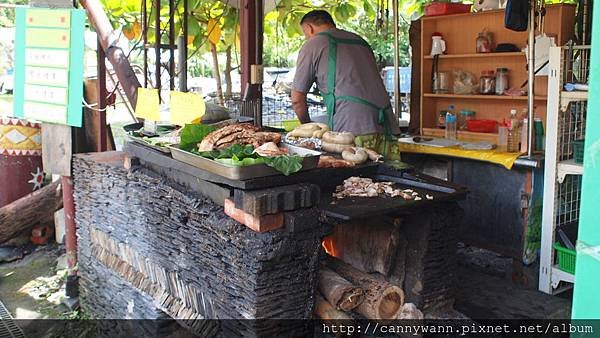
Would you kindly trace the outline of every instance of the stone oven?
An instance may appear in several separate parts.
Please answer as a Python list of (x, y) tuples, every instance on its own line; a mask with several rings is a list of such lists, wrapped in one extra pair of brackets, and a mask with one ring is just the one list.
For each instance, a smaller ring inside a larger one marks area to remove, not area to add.
[[(456, 240), (455, 235), (460, 213), (455, 201), (458, 194), (440, 188), (438, 201), (417, 206), (388, 204), (377, 202), (370, 205), (330, 204), (331, 188), (351, 175), (382, 175), (377, 166), (347, 171), (329, 171), (316, 175), (301, 175), (251, 182), (226, 182), (203, 177), (204, 173), (157, 153), (128, 144), (127, 154), (116, 152), (77, 155), (74, 159), (74, 173), (81, 304), (95, 318), (116, 318), (175, 319), (177, 323), (196, 334), (212, 335), (218, 332), (239, 335), (277, 336), (293, 332), (301, 336), (311, 333), (310, 321), (289, 321), (285, 326), (275, 321), (208, 321), (204, 319), (312, 319), (321, 269), (358, 271), (401, 291), (402, 299), (390, 294), (379, 311), (386, 317), (397, 312), (394, 303), (411, 302), (426, 313), (452, 306)], [(147, 336), (158, 335), (163, 326), (152, 322), (142, 328)]]

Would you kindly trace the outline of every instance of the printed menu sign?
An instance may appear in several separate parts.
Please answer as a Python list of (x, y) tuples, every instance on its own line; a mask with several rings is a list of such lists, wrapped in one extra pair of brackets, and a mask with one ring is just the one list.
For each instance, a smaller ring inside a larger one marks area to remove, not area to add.
[(15, 116), (32, 120), (81, 127), (82, 123), (82, 112), (85, 11), (78, 9), (59, 9), (17, 8), (16, 17), (14, 109)]

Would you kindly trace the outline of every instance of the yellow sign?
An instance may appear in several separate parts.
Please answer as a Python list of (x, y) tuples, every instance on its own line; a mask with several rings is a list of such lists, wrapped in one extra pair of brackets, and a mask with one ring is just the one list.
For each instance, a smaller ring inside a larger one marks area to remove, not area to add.
[(146, 119), (154, 121), (158, 121), (160, 119), (159, 102), (159, 98), (157, 89), (138, 88), (136, 108), (135, 109), (135, 116), (137, 117)]
[(201, 96), (191, 93), (187, 93), (172, 91), (170, 99), (170, 122), (176, 125), (182, 126), (198, 118), (201, 118), (205, 113), (206, 108), (204, 100)]

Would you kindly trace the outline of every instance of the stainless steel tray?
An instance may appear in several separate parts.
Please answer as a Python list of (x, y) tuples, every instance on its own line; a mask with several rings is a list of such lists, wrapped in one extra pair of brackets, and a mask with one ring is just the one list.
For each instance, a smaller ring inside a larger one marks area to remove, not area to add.
[[(231, 166), (179, 149), (177, 144), (169, 147), (173, 158), (180, 161), (223, 177), (234, 180), (246, 180), (254, 178), (281, 175), (280, 172), (264, 164), (260, 164), (247, 166)], [(304, 157), (301, 171), (311, 170), (317, 167), (319, 159), (321, 153), (319, 152), (291, 145), (283, 144), (280, 146), (288, 149), (289, 154), (294, 155), (299, 155)]]
[(127, 136), (130, 141), (131, 141), (153, 149), (162, 152), (166, 154), (170, 154), (171, 153), (171, 149), (167, 147), (163, 147), (155, 145), (149, 143), (144, 141), (142, 138), (131, 135), (128, 134)]

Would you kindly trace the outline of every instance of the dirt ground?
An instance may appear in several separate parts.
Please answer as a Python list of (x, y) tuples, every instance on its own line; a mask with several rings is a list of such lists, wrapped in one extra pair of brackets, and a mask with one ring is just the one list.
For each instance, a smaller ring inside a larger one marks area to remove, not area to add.
[(66, 277), (65, 260), (61, 255), (64, 251), (64, 247), (54, 244), (40, 246), (32, 253), (17, 261), (0, 264), (0, 298), (14, 319), (54, 319), (72, 317), (76, 315), (60, 302), (64, 296), (64, 281)]

